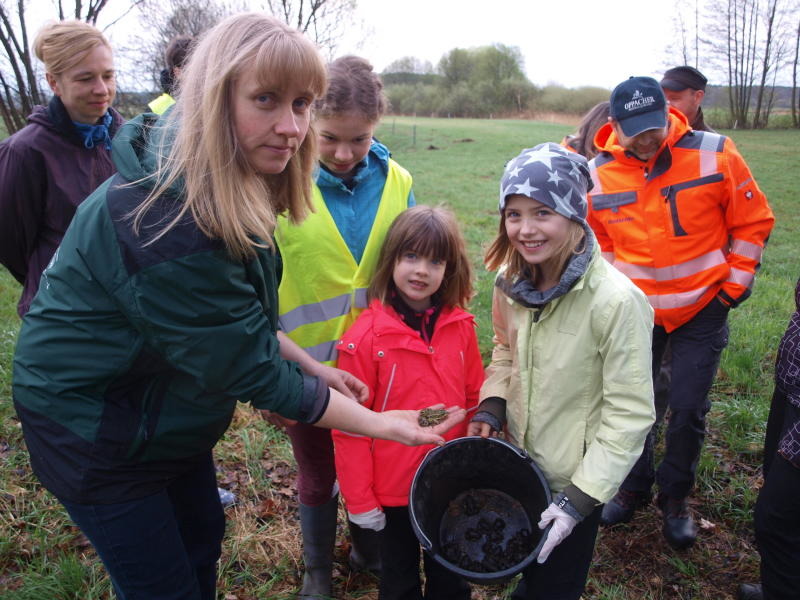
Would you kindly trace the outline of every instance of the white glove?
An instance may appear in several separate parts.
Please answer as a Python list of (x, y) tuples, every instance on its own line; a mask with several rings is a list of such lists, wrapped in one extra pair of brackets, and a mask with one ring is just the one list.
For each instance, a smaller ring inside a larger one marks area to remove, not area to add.
[(538, 526), (543, 531), (552, 521), (552, 526), (548, 533), (545, 541), (537, 558), (537, 562), (541, 564), (545, 562), (554, 548), (564, 540), (572, 531), (578, 521), (556, 505), (552, 503), (542, 512)]
[(350, 521), (363, 528), (370, 529), (376, 531), (380, 531), (386, 526), (386, 516), (378, 507), (363, 513), (355, 514), (348, 512), (348, 517)]

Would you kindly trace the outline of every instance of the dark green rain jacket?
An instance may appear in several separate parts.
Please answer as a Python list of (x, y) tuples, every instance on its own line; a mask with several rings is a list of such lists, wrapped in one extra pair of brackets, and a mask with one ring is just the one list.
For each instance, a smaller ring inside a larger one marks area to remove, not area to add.
[(36, 475), (59, 498), (73, 503), (98, 504), (119, 502), (155, 493), (205, 458), (229, 425), (237, 400), (305, 422), (315, 422), (327, 406), (327, 388), (320, 380), (302, 375), (297, 364), (280, 359), (276, 335), (277, 293), (281, 259), (268, 249), (258, 249), (256, 258), (243, 262), (231, 258), (220, 241), (206, 237), (189, 217), (153, 244), (143, 245), (148, 232), (159, 231), (180, 201), (178, 194), (162, 196), (144, 220), (141, 237), (134, 234), (129, 213), (147, 197), (147, 185), (125, 186), (150, 174), (154, 161), (147, 141), (156, 115), (144, 114), (125, 125), (114, 139), (113, 157), (118, 171), (82, 203), (51, 263), (43, 273), (39, 292), (23, 321), (14, 361), (13, 396)]

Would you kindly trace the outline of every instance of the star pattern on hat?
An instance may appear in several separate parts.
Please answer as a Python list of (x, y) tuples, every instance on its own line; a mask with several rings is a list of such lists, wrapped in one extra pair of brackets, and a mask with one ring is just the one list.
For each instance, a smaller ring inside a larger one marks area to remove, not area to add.
[(518, 176), (521, 169), (518, 165), (513, 167), (506, 170), (506, 174), (511, 177), (516, 177)]
[(523, 167), (531, 164), (540, 163), (545, 164), (548, 170), (552, 170), (552, 159), (563, 155), (560, 153), (554, 152), (548, 149), (540, 149), (538, 152), (530, 151), (519, 158), (527, 157), (527, 160), (522, 165)]
[(570, 214), (575, 212), (575, 208), (572, 204), (572, 196), (573, 190), (569, 188), (564, 196), (560, 195), (554, 189), (548, 190), (556, 205), (556, 209), (559, 214)]
[(559, 176), (557, 171), (550, 171), (549, 173), (548, 180), (546, 181), (554, 183), (557, 187), (559, 182), (563, 179)]
[(528, 197), (548, 206), (563, 216), (583, 222), (586, 214), (586, 193), (591, 184), (586, 159), (554, 143), (548, 142), (522, 151), (517, 157), (509, 162), (501, 179), (499, 209), (504, 210), (506, 198), (512, 195), (520, 195)]
[(531, 197), (533, 192), (540, 190), (530, 184), (530, 180), (529, 178), (525, 180), (525, 182), (514, 185), (516, 193), (526, 196)]

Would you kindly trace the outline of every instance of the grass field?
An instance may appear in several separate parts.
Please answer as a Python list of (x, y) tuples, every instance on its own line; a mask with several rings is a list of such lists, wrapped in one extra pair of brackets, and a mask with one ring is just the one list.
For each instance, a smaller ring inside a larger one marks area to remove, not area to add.
[[(731, 314), (731, 343), (725, 352), (713, 392), (714, 402), (693, 505), (697, 517), (705, 521), (696, 547), (683, 553), (671, 550), (661, 538), (659, 520), (653, 508), (641, 512), (631, 524), (601, 532), (586, 600), (693, 599), (722, 600), (732, 598), (737, 582), (757, 579), (758, 558), (752, 540), (751, 515), (760, 482), (759, 466), (775, 351), (792, 308), (792, 292), (799, 273), (797, 257), (800, 219), (796, 198), (796, 173), (800, 167), (800, 133), (789, 131), (749, 132), (731, 132), (772, 205), (778, 219), (751, 299)], [(108, 582), (90, 546), (31, 474), (10, 397), (10, 365), (18, 323), (14, 307), (20, 290), (5, 270), (0, 275), (0, 600), (91, 600), (111, 597)], [(497, 187), (503, 164), (520, 150), (546, 140), (559, 141), (570, 127), (551, 123), (505, 120), (457, 120), (387, 117), (377, 134), (393, 151), (394, 157), (414, 174), (417, 203), (448, 204), (459, 216), (475, 263), (478, 294), (471, 307), (478, 317), (481, 347), (486, 357), (490, 347), (490, 300), (493, 277), (480, 267), (480, 254), (497, 229)], [(291, 598), (300, 577), (300, 550), (296, 520), (293, 461), (283, 433), (271, 429), (243, 406), (217, 449), (220, 484), (236, 492), (240, 502), (228, 511), (228, 528), (220, 571), (220, 599)], [(350, 574), (346, 565), (347, 543), (342, 534), (337, 550), (336, 595), (342, 598), (377, 598), (374, 578)], [(475, 588), (474, 597), (485, 600), (506, 597), (507, 587)]]

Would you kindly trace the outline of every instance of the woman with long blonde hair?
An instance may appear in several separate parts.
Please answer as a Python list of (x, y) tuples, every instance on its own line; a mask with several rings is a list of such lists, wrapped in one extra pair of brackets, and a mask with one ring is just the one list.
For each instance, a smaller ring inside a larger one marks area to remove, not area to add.
[(366, 398), (366, 387), (349, 375), (319, 364), (277, 330), (277, 283), (281, 271), (271, 238), (276, 213), (285, 209), (293, 220), (301, 220), (308, 209), (311, 168), (315, 161), (314, 136), (309, 135), (311, 102), (325, 90), (325, 68), (315, 47), (299, 33), (266, 14), (250, 13), (227, 18), (201, 38), (187, 65), (177, 103), (164, 122), (154, 123), (147, 113), (126, 124), (114, 140), (114, 159), (119, 171), (85, 201), (42, 279), (41, 289), (23, 323), (14, 363), (13, 395), (35, 473), (64, 506), (98, 551), (120, 598), (215, 598), (216, 569), (225, 525), (210, 452), (230, 423), (237, 400), (300, 421), (413, 444), (442, 442), (441, 433), (465, 416), (462, 410), (451, 410), (450, 419), (436, 429), (420, 428), (415, 410), (376, 414), (353, 401)]

